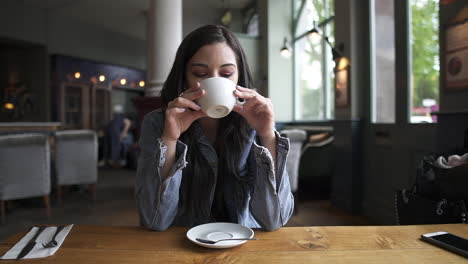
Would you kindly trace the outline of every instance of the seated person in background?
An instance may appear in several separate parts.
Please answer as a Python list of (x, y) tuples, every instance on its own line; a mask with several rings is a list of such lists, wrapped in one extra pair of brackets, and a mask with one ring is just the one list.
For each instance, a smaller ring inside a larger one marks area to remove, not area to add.
[(130, 131), (132, 126), (132, 122), (130, 118), (126, 117), (123, 113), (123, 107), (120, 105), (114, 105), (114, 111), (113, 118), (106, 127), (105, 130), (105, 158), (110, 166), (114, 168), (120, 168), (126, 165), (126, 156), (128, 151), (128, 147), (133, 143), (133, 137)]
[[(288, 139), (280, 136), (275, 129), (273, 106), (270, 100), (257, 93), (252, 87), (253, 82), (246, 58), (239, 42), (233, 33), (221, 26), (209, 25), (196, 29), (185, 38), (178, 49), (173, 66), (161, 92), (164, 107), (146, 115), (142, 124), (140, 143), (141, 150), (138, 165), (135, 192), (141, 223), (148, 228), (161, 231), (171, 226), (190, 226), (219, 221), (238, 223), (247, 227), (274, 230), (286, 224), (293, 212), (293, 198), (285, 166), (289, 145)], [(238, 84), (237, 89), (233, 92), (235, 96), (248, 101), (242, 106), (236, 105), (231, 113), (220, 119), (211, 118), (202, 112), (195, 101), (205, 95), (205, 91), (200, 88), (200, 80), (215, 76), (227, 78)]]

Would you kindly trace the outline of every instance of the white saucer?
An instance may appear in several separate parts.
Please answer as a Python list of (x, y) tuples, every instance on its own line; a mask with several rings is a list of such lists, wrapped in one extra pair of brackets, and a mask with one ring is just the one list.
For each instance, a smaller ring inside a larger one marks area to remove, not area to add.
[(215, 244), (208, 244), (197, 241), (196, 238), (207, 239), (217, 241), (215, 240), (230, 238), (252, 238), (254, 235), (254, 231), (251, 229), (242, 225), (233, 223), (227, 223), (217, 222), (215, 223), (210, 223), (201, 225), (194, 227), (187, 231), (186, 235), (189, 240), (194, 243), (201, 246), (209, 248), (228, 248), (238, 246), (247, 242), (247, 240), (239, 240), (221, 241)]

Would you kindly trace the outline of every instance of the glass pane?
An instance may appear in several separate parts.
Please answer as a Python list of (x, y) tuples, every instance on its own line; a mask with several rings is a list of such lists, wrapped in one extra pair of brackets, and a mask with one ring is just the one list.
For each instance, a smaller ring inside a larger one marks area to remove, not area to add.
[(300, 109), (298, 119), (305, 120), (324, 119), (324, 100), (323, 102), (324, 93), (322, 75), (321, 55), (322, 55), (321, 43), (314, 44), (307, 38), (303, 38), (298, 42), (296, 47), (300, 47), (299, 49), (302, 55), (298, 58), (299, 72), (300, 73), (298, 87), (300, 88), (299, 93), (300, 100), (297, 102)]
[(424, 122), (429, 123), (437, 121), (435, 116), (431, 117), (430, 113), (439, 110), (439, 72), (440, 68), (439, 59), (439, 9), (438, 0), (410, 0), (411, 16), (411, 38), (412, 58), (411, 99), (411, 123), (418, 123)]
[[(295, 63), (296, 67), (295, 72), (295, 120), (324, 120), (332, 117), (333, 111), (333, 87), (334, 77), (333, 70), (334, 64), (331, 58), (331, 49), (326, 43), (323, 38), (310, 38), (306, 36), (295, 42)], [(334, 14), (333, 7), (333, 1), (325, 0), (313, 0), (307, 1), (299, 20), (296, 37), (302, 35), (314, 27), (314, 23), (317, 24), (327, 19)], [(328, 36), (331, 43), (334, 43), (333, 33), (334, 35), (333, 20), (319, 28), (323, 36)]]
[(374, 0), (374, 29), (373, 33), (374, 63), (373, 93), (372, 106), (373, 106), (372, 119), (373, 123), (395, 123), (395, 43), (394, 2), (386, 0)]
[(135, 115), (136, 113), (136, 109), (132, 101), (133, 98), (140, 95), (140, 92), (127, 89), (119, 89), (114, 88), (112, 92), (111, 101), (112, 106), (118, 105), (122, 105), (123, 107), (123, 112), (126, 114)]
[(82, 111), (83, 107), (82, 104), (83, 96), (83, 88), (79, 86), (67, 86), (66, 89), (65, 100), (66, 104), (65, 115), (66, 120), (65, 121), (67, 127), (72, 128), (78, 128), (82, 125), (83, 121), (83, 115)]

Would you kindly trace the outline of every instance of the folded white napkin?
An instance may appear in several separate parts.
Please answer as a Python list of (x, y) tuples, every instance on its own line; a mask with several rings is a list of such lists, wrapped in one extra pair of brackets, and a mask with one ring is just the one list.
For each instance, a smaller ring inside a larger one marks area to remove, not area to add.
[[(55, 226), (48, 227), (42, 231), (42, 232), (36, 240), (36, 244), (34, 247), (23, 259), (40, 258), (44, 258), (52, 255), (58, 250), (73, 226), (73, 224), (65, 227), (57, 234), (56, 239), (58, 244), (56, 247), (48, 248), (44, 248), (42, 244), (50, 241), (58, 228)], [(34, 235), (37, 231), (38, 227), (33, 227), (26, 235), (7, 252), (0, 259), (16, 259), (18, 255)]]

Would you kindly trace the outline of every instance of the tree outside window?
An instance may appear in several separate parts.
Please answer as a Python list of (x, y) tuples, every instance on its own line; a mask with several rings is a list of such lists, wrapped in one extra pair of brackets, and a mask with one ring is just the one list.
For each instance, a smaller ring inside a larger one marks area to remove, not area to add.
[(439, 110), (439, 73), (440, 69), (439, 50), (439, 7), (438, 0), (411, 0), (410, 4), (411, 12), (411, 37), (412, 59), (412, 68), (411, 91), (412, 98), (411, 115), (411, 122), (415, 123), (424, 122), (435, 122), (435, 117), (430, 117), (431, 112)]

